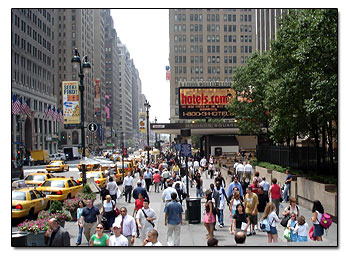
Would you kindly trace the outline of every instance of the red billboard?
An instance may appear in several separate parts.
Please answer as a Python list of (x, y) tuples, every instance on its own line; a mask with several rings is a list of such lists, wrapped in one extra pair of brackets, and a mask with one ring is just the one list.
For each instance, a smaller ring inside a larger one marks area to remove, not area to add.
[(180, 87), (179, 90), (179, 119), (193, 119), (216, 118), (232, 118), (233, 116), (228, 112), (227, 107), (230, 102), (235, 96), (235, 91), (229, 87)]

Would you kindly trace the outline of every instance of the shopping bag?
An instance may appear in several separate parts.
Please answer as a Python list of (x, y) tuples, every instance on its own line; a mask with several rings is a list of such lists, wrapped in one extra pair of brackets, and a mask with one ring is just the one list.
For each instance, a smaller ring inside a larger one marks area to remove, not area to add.
[(284, 234), (283, 235), (286, 240), (290, 241), (291, 237), (291, 233), (290, 229), (286, 228), (284, 230)]
[(243, 222), (242, 222), (241, 226), (241, 230), (245, 232), (247, 235), (250, 234), (250, 224), (249, 227), (247, 229), (246, 233), (245, 230), (245, 229), (247, 225), (247, 223)]
[(316, 241), (316, 237), (313, 236), (314, 228), (314, 226), (312, 226), (309, 231), (309, 236), (311, 240)]

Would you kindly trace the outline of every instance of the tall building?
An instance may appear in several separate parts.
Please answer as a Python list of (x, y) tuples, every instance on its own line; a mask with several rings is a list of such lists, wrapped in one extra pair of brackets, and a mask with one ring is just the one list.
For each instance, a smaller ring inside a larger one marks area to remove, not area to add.
[(130, 54), (125, 45), (121, 43), (120, 39), (118, 37), (119, 59), (119, 74), (120, 110), (121, 115), (120, 124), (120, 141), (124, 143), (126, 148), (126, 140), (132, 137), (133, 133), (132, 112), (132, 74)]
[(278, 16), (279, 18), (283, 13), (287, 13), (288, 9), (256, 9), (256, 51), (262, 53), (269, 50), (270, 48), (270, 41), (274, 39), (276, 39), (277, 31), (279, 28)]
[(141, 79), (140, 81), (139, 73), (134, 64), (133, 60), (131, 61), (132, 71), (132, 114), (133, 134), (133, 138), (132, 136), (133, 142), (133, 146), (137, 145), (138, 144), (139, 132), (139, 95), (141, 84)]
[(119, 71), (119, 52), (117, 42), (117, 33), (114, 27), (114, 22), (109, 9), (104, 12), (106, 26), (105, 27), (105, 78), (106, 92), (105, 96), (106, 100), (106, 137), (108, 145), (113, 145), (120, 148), (119, 141), (120, 140), (116, 138), (121, 136), (120, 132), (120, 104)]
[(27, 157), (31, 150), (38, 150), (42, 149), (47, 150), (50, 154), (56, 152), (58, 147), (58, 130), (59, 124), (53, 115), (46, 114), (45, 111), (49, 107), (56, 110), (58, 106), (56, 97), (58, 93), (56, 86), (58, 82), (56, 74), (58, 65), (57, 56), (57, 9), (11, 9), (11, 82), (12, 96), (21, 100), (23, 105), (25, 102), (29, 108), (24, 112), (11, 115), (11, 140), (12, 144), (11, 151), (12, 159), (17, 157), (17, 150), (22, 150)]
[[(94, 98), (95, 94), (94, 92), (95, 56), (94, 33), (94, 27), (95, 11), (99, 11), (92, 9), (56, 9), (58, 16), (58, 31), (57, 38), (58, 46), (57, 50), (58, 60), (57, 64), (58, 68), (58, 90), (58, 105), (59, 109), (62, 109), (62, 81), (80, 81), (78, 74), (79, 74), (79, 68), (75, 69), (72, 65), (71, 61), (74, 54), (74, 49), (77, 48), (81, 56), (81, 60), (84, 56), (88, 56), (88, 60), (91, 65), (91, 69), (89, 73), (84, 75), (84, 84), (85, 88), (84, 93), (84, 109), (85, 125), (94, 120)], [(63, 126), (59, 131), (60, 139), (59, 143), (60, 147), (71, 146), (81, 146), (81, 129), (78, 127), (72, 127), (65, 129)], [(89, 133), (86, 128), (86, 137), (85, 141), (86, 147), (95, 143), (95, 139), (92, 133)]]
[(97, 132), (94, 135), (94, 148), (103, 148), (105, 145), (106, 118), (105, 103), (106, 99), (105, 97), (106, 93), (105, 72), (105, 14), (104, 16), (105, 9), (95, 9), (94, 12), (94, 70), (94, 109), (94, 120), (97, 124), (98, 128)]
[(255, 15), (255, 9), (170, 9), (169, 13), (170, 61), (171, 72), (170, 87), (170, 118), (171, 122), (179, 122), (179, 102), (178, 91), (180, 82), (194, 82), (198, 81), (211, 82), (222, 82), (231, 83), (235, 70), (240, 66), (245, 65), (248, 57), (251, 53), (255, 51), (255, 35), (256, 30)]

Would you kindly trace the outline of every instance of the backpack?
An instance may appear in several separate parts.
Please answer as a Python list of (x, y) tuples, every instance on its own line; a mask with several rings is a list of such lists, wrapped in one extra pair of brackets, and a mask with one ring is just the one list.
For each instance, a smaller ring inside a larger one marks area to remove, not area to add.
[(268, 217), (260, 221), (260, 227), (261, 231), (266, 232), (270, 232), (271, 228), (271, 225), (274, 221), (275, 220), (273, 217), (273, 220), (271, 224), (270, 225), (269, 223), (269, 219)]
[(323, 213), (320, 221), (317, 220), (321, 226), (325, 229), (327, 229), (331, 226), (332, 222), (331, 216), (329, 214), (325, 213)]

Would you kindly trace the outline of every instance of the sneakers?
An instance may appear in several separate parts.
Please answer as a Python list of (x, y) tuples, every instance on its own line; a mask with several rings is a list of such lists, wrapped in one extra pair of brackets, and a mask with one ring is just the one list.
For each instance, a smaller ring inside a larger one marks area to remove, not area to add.
[(247, 236), (252, 236), (252, 233), (248, 233), (250, 234), (247, 234)]
[(219, 227), (222, 228), (225, 226), (222, 224), (220, 224)]

